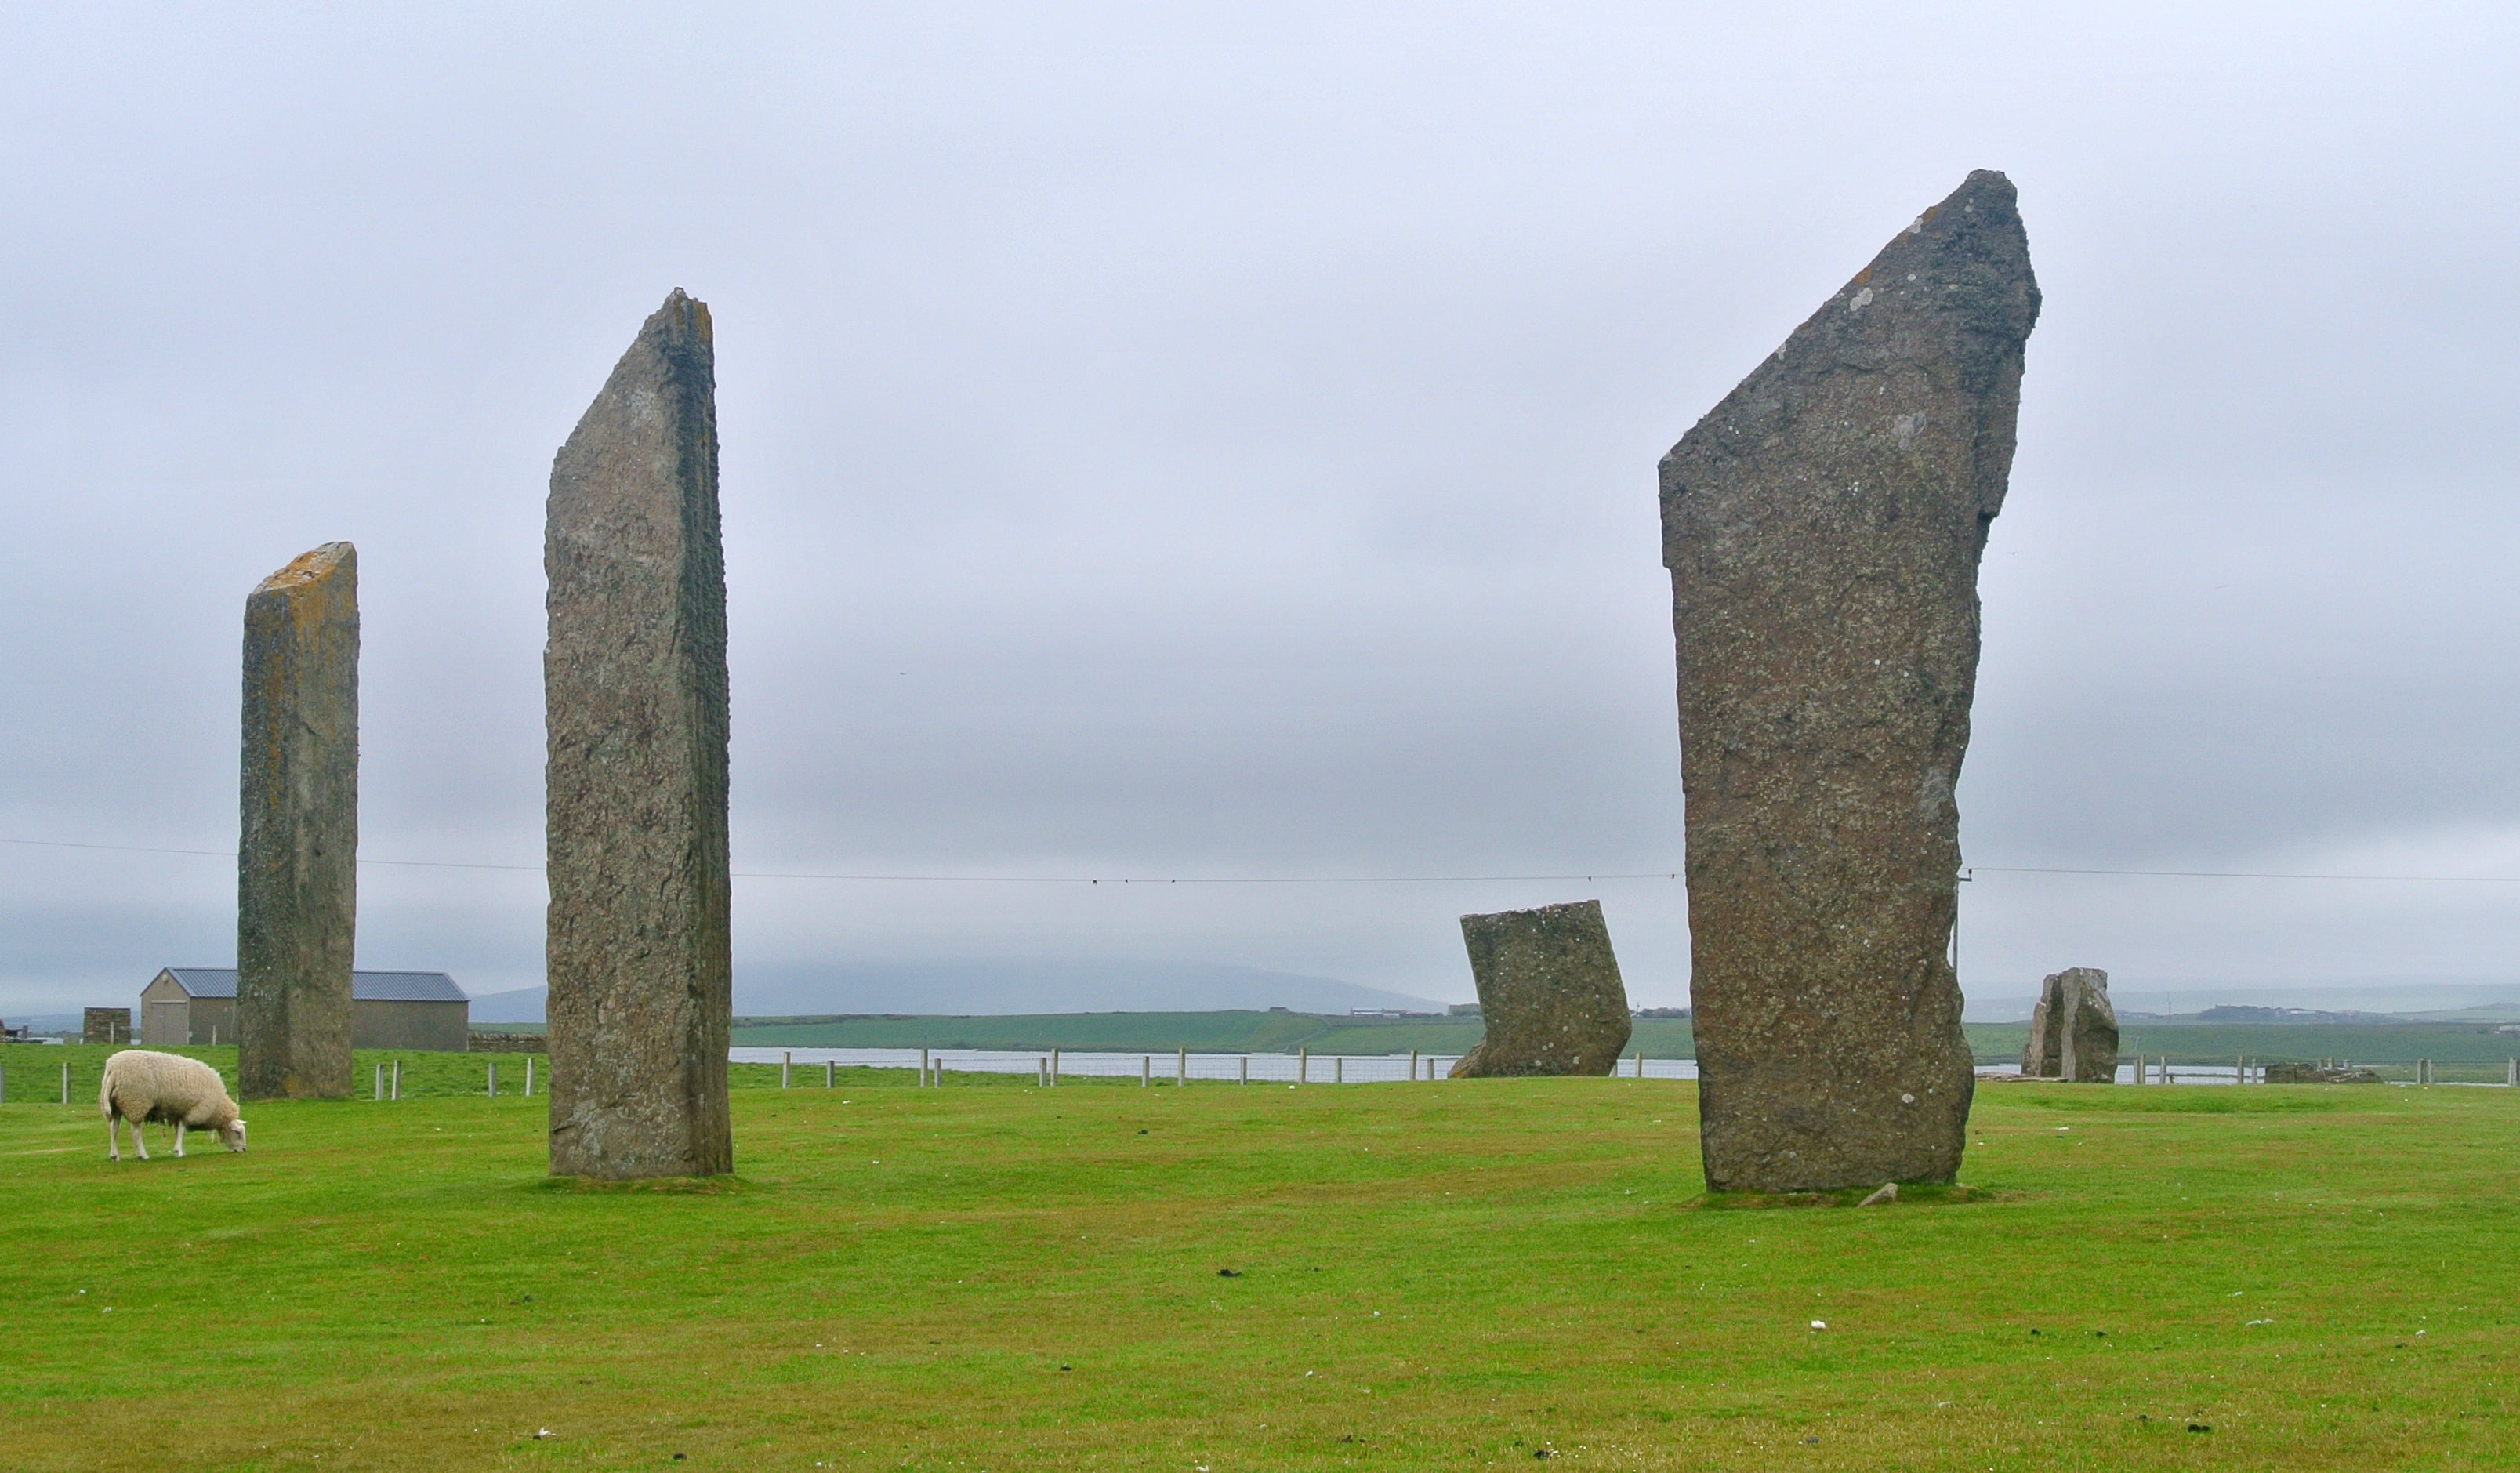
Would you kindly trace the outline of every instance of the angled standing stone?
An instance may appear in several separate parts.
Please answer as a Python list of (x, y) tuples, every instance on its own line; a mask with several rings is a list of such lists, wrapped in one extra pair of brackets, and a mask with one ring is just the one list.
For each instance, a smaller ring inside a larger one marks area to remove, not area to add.
[(1948, 948), (1959, 853), (1953, 795), (1966, 742), (1979, 646), (1976, 572), (1990, 522), (2002, 508), (2012, 455), (2023, 351), (2040, 300), (2009, 181), (1982, 170), (1903, 232), (1687, 435), (1660, 465), (1665, 561), (1672, 573), (1704, 1168), (1710, 1188), (1795, 1191), (1955, 1178), (1974, 1076)]
[(358, 620), (355, 549), (338, 541), (306, 553), (259, 584), (248, 601), (245, 623), (237, 1006), (240, 1087), (244, 1099), (347, 1096), (351, 1092), (352, 973), (356, 905)]
[(727, 668), (709, 311), (677, 290), (648, 321), (556, 458), (547, 513), (547, 946), (551, 1172), (613, 1179), (722, 1174), (734, 1169), (726, 1085), (731, 1004)]
[(1482, 1039), (1450, 1069), (1449, 1077), (1609, 1074), (1632, 1033), (1632, 1017), (1599, 903), (1590, 900), (1524, 911), (1462, 915), (1461, 921), (1478, 994), (1483, 1027)]

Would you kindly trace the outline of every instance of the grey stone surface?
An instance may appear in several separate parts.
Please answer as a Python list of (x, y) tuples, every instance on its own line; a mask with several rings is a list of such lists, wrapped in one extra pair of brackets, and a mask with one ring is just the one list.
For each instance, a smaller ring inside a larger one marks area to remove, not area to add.
[(291, 1097), (345, 1097), (351, 1094), (352, 965), (356, 910), (358, 616), (355, 550), (338, 541), (314, 548), (263, 581), (248, 599), (245, 623), (236, 1018), (241, 1094), (245, 1100)]
[(2061, 1017), (2056, 1005), (2056, 976), (2052, 975), (2044, 980), (2040, 997), (2034, 1007), (2019, 1066), (2020, 1077), (2031, 1079), (2057, 1078), (2060, 1073), (2061, 1045), (2058, 1030)]
[(2009, 477), (2024, 345), (2040, 305), (2010, 182), (1983, 170), (1912, 224), (1688, 432), (1660, 465), (1665, 558), (1673, 579), (1703, 1157), (1709, 1187), (1783, 1192), (1953, 1179), (1959, 1166), (1974, 1077), (1948, 957), (1959, 856), (1953, 793), (1964, 753), (1979, 647), (1976, 567)]
[(2052, 1078), (2082, 1083), (2114, 1083), (2118, 1064), (2119, 1029), (2103, 969), (2075, 966), (2045, 977), (2021, 1061), (2021, 1072), (2024, 1077)]
[(1565, 1075), (1607, 1075), (1632, 1034), (1631, 1012), (1598, 901), (1586, 901), (1522, 911), (1462, 915), (1461, 921), (1478, 994), (1484, 1035), (1449, 1071), (1449, 1077)]
[(547, 516), (547, 946), (551, 1172), (614, 1179), (723, 1174), (733, 1169), (726, 1077), (731, 1006), (728, 836), (728, 703), (711, 323), (706, 307), (677, 290), (647, 322), (555, 460)]

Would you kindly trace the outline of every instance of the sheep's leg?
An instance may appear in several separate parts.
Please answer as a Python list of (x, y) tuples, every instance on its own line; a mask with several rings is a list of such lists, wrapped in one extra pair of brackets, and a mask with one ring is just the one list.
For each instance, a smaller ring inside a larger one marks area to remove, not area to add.
[(109, 1110), (106, 1116), (109, 1126), (109, 1161), (119, 1162), (119, 1131), (120, 1119), (118, 1111)]
[(129, 1122), (130, 1132), (138, 1158), (143, 1161), (151, 1160), (146, 1149), (144, 1131), (144, 1120), (132, 1118)]
[(185, 1154), (184, 1148), (185, 1123), (180, 1117), (175, 1123), (175, 1138), (173, 1155), (178, 1158), (182, 1158)]

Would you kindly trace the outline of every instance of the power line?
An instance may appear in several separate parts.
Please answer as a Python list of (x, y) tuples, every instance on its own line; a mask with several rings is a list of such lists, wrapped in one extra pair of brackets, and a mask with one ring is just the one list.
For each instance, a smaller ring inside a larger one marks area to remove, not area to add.
[[(1115, 885), (1332, 884), (1470, 883), (1535, 881), (1677, 880), (1678, 871), (1534, 874), (1173, 876), (883, 873), (799, 871), (731, 871), (737, 878), (860, 882)], [(112, 852), (235, 859), (235, 852), (149, 846), (118, 845), (0, 837), (5, 844)], [(542, 872), (546, 866), (363, 858), (357, 864), (395, 867)]]
[[(732, 871), (736, 878), (876, 883), (917, 883), (1116, 885), (1247, 885), (1411, 884), (1678, 880), (1680, 871), (1654, 871), (1525, 874), (1144, 876), (1117, 875), (883, 873), (805, 871)], [(2236, 871), (1975, 865), (1966, 873), (2423, 883), (2520, 883), (2520, 875), (2368, 874), (2291, 871)], [(0, 844), (110, 852), (235, 859), (235, 852), (0, 837)], [(370, 858), (362, 857), (358, 864), (393, 867), (542, 873), (546, 866)]]
[(2520, 875), (2368, 874), (2280, 871), (2211, 871), (2199, 870), (1981, 866), (1968, 866), (1970, 872), (2086, 875), (2141, 877), (2182, 877), (2341, 881), (2459, 883), (2520, 883)]

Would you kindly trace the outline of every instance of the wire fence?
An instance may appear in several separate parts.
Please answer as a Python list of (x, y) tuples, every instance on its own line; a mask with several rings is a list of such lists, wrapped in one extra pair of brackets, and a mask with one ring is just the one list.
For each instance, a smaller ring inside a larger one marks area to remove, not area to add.
[[(1349, 1054), (1295, 1052), (1130, 1051), (1043, 1049), (735, 1048), (729, 1053), (736, 1063), (785, 1065), (792, 1071), (822, 1071), (825, 1067), (922, 1070), (927, 1075), (977, 1074), (1031, 1076), (1038, 1082), (1063, 1078), (1140, 1080), (1148, 1085), (1197, 1083), (1322, 1085), (1441, 1081), (1460, 1053)], [(1615, 1070), (1620, 1077), (1676, 1080), (1696, 1079), (1694, 1059), (1623, 1057)], [(795, 1086), (819, 1082), (796, 1076)]]
[[(805, 1088), (868, 1081), (868, 1074), (914, 1074), (921, 1085), (943, 1084), (956, 1075), (1012, 1078), (1045, 1087), (1062, 1080), (1138, 1081), (1147, 1087), (1216, 1083), (1282, 1086), (1420, 1083), (1444, 1080), (1459, 1053), (1354, 1053), (937, 1049), (898, 1048), (784, 1049), (731, 1048), (729, 1084), (737, 1090)], [(383, 1100), (541, 1094), (548, 1090), (549, 1062), (546, 1055), (364, 1050), (355, 1053), (352, 1084), (355, 1098)], [(0, 1103), (95, 1106), (104, 1060), (115, 1049), (102, 1046), (0, 1045)], [(2391, 1084), (2520, 1087), (2520, 1058), (2491, 1062), (2429, 1060), (2367, 1061), (2337, 1058), (2317, 1062), (2370, 1071)], [(2269, 1059), (2252, 1056), (2220, 1064), (2175, 1063), (2161, 1055), (2135, 1055), (2120, 1061), (2115, 1082), (2124, 1086), (2222, 1086), (2264, 1083)], [(1699, 1078), (1696, 1059), (1630, 1055), (1617, 1061), (1613, 1078), (1692, 1081)], [(174, 1049), (212, 1064), (232, 1094), (237, 1089), (234, 1047)], [(1980, 1065), (1981, 1080), (2018, 1079), (2017, 1065)]]

